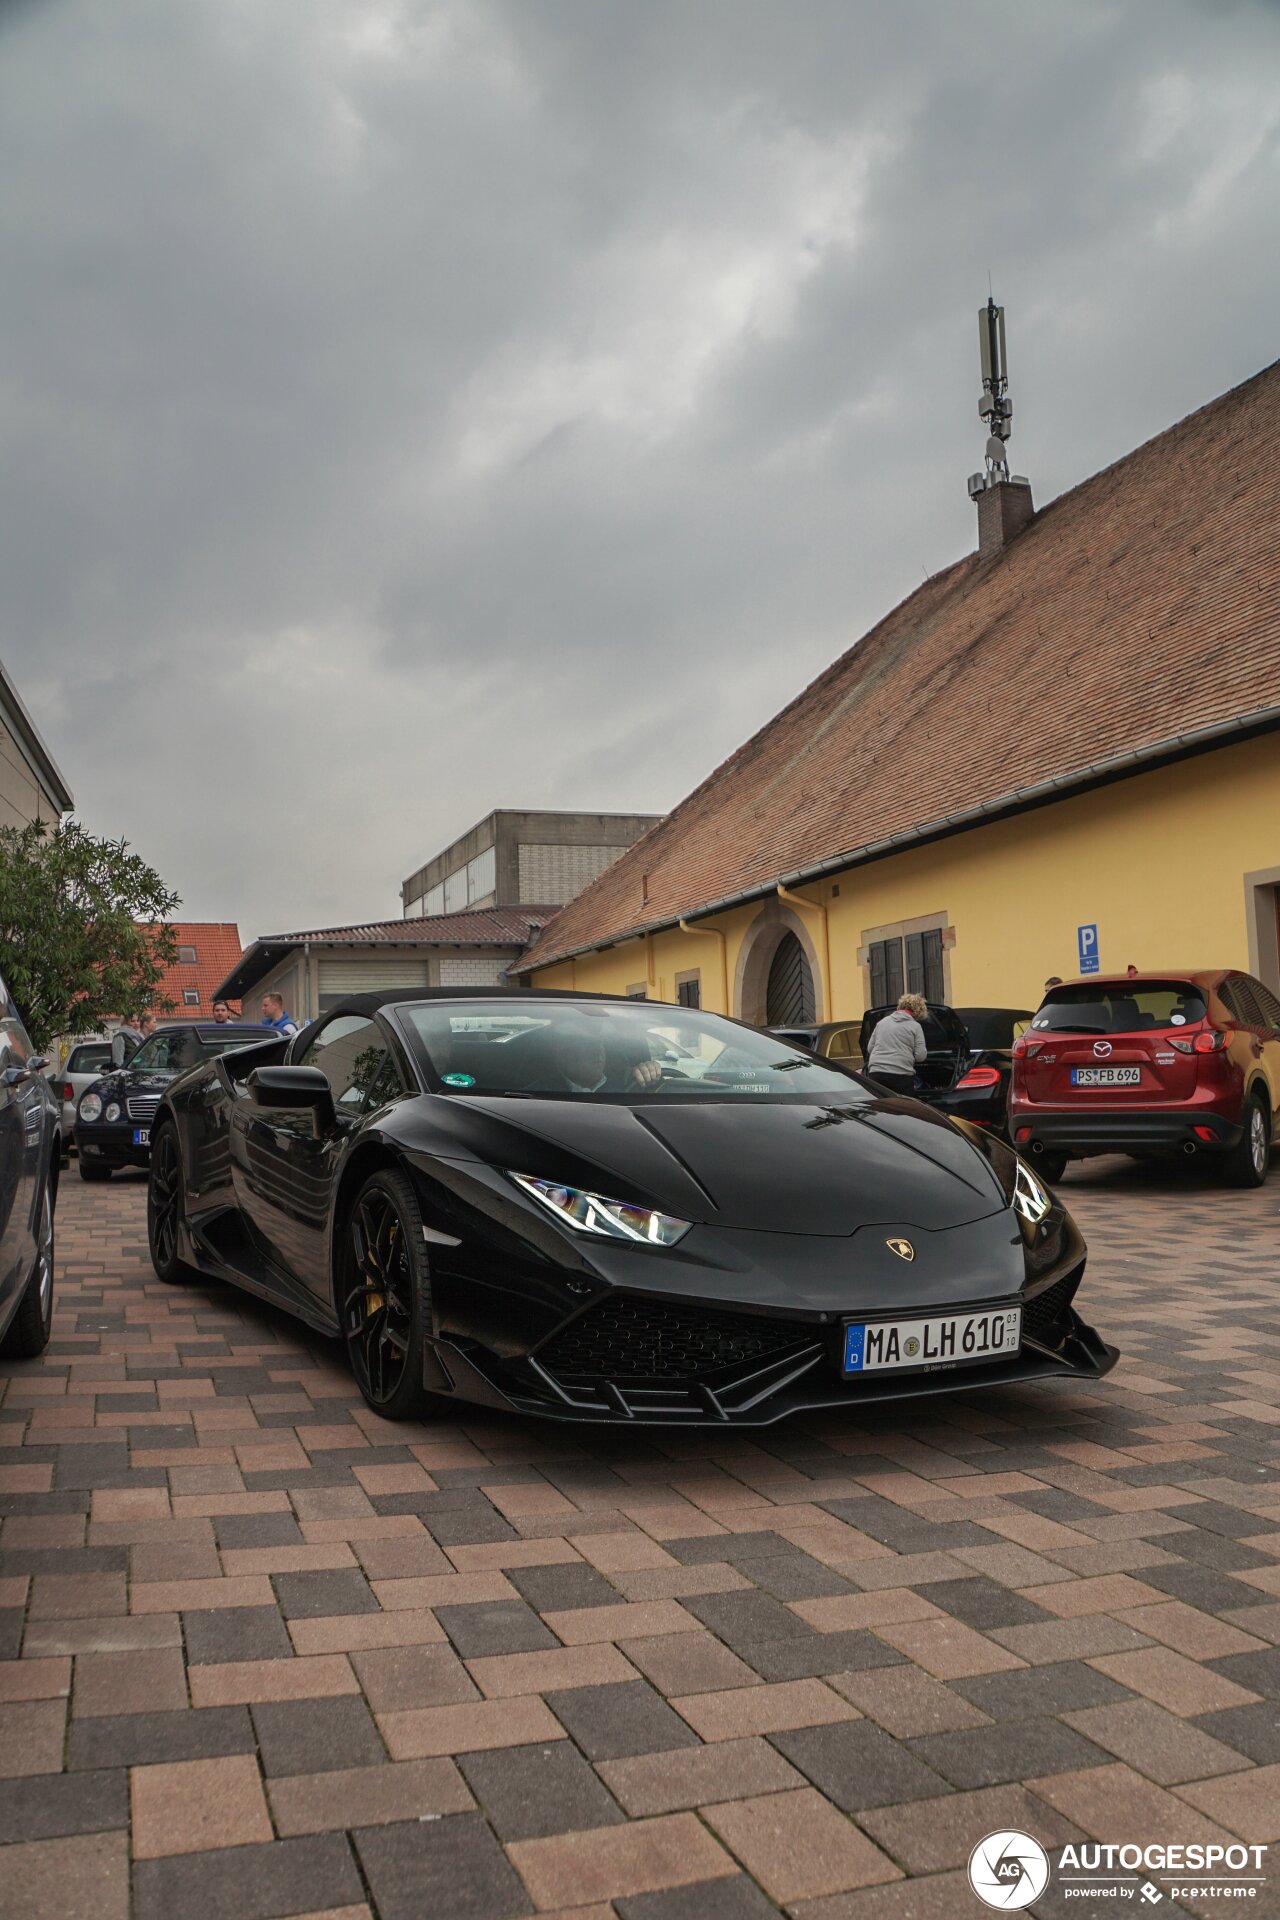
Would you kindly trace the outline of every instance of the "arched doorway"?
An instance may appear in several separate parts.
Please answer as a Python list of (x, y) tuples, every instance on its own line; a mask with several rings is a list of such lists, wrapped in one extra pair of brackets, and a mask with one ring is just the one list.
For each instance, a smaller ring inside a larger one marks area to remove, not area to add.
[(794, 932), (786, 932), (780, 941), (771, 961), (766, 992), (766, 1023), (770, 1026), (794, 1026), (812, 1024), (815, 1018), (815, 995), (812, 971), (803, 947)]

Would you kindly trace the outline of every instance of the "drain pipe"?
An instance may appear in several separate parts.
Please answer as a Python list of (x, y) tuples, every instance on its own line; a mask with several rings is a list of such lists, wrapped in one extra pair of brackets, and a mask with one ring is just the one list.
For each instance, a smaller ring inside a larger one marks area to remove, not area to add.
[(712, 935), (719, 941), (722, 994), (722, 1010), (726, 1016), (731, 1015), (728, 976), (726, 935), (722, 929), (713, 926), (693, 927), (682, 917), (677, 923), (680, 931), (690, 935)]
[(798, 908), (808, 908), (818, 913), (821, 918), (823, 963), (824, 1013), (827, 1020), (834, 1019), (832, 996), (828, 911), (825, 905), (789, 891), (782, 883), (776, 885), (776, 894), (779, 899)]

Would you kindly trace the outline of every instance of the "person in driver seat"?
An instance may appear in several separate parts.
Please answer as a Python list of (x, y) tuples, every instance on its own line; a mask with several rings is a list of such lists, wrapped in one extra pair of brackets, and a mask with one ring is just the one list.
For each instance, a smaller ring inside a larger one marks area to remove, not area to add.
[(578, 1093), (648, 1091), (661, 1083), (661, 1067), (653, 1058), (644, 1058), (629, 1067), (611, 1069), (606, 1048), (605, 1024), (603, 1020), (583, 1019), (566, 1023), (556, 1033), (556, 1052), (543, 1083), (543, 1091)]

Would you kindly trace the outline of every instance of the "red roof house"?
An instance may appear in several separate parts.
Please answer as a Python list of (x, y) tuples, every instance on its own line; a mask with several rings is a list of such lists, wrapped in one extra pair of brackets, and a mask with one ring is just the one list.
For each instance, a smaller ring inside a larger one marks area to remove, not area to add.
[[(169, 923), (178, 947), (176, 963), (166, 969), (155, 991), (157, 1003), (171, 1003), (158, 1016), (162, 1023), (183, 1018), (211, 1018), (213, 1003), (220, 983), (239, 961), (242, 949), (237, 923), (198, 922), (190, 923)], [(238, 1004), (232, 1003), (232, 1012), (239, 1012)]]

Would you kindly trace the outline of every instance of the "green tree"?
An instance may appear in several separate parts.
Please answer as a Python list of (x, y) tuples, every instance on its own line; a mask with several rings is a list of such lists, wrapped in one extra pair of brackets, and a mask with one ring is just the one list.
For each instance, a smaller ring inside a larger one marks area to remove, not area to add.
[(176, 960), (175, 936), (165, 923), (181, 901), (125, 842), (98, 839), (72, 820), (51, 829), (41, 823), (0, 830), (0, 969), (37, 1049), (45, 1052), (57, 1034), (98, 1030), (108, 1015), (171, 1010), (171, 1003), (155, 996), (164, 969)]

